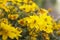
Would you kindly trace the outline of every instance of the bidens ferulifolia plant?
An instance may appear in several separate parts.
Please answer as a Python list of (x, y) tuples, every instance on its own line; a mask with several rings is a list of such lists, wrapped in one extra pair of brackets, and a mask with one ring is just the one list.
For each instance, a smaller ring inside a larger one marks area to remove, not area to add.
[(3, 40), (58, 40), (56, 36), (55, 37), (54, 32), (57, 36), (58, 33), (60, 36), (59, 28), (60, 30), (60, 26), (58, 22), (57, 24), (54, 19), (48, 14), (49, 12), (49, 11), (39, 7), (33, 0), (0, 0), (0, 34), (1, 38), (0, 39)]

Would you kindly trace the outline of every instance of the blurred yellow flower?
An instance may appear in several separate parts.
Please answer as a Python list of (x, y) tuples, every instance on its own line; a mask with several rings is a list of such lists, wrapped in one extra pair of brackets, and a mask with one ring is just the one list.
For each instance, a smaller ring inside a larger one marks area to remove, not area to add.
[(21, 29), (19, 32), (19, 30), (15, 28), (10, 25), (6, 24), (2, 22), (0, 24), (1, 25), (0, 28), (0, 35), (2, 36), (2, 40), (7, 40), (8, 37), (12, 39), (16, 38), (18, 40), (18, 36), (22, 36), (19, 34), (23, 31)]
[[(41, 8), (42, 8), (38, 7), (38, 5), (33, 0), (0, 0), (0, 9), (2, 9), (2, 10), (0, 10), (0, 36), (2, 36), (2, 40), (7, 40), (8, 38), (12, 39), (12, 40), (16, 38), (17, 40), (19, 40), (19, 37), (21, 37), (22, 34), (22, 38), (26, 38), (28, 40), (29, 39), (29, 40), (37, 40), (37, 37), (42, 36), (43, 38), (42, 40), (50, 40), (49, 36), (48, 36), (51, 33), (52, 34), (54, 30), (57, 30), (57, 31), (60, 30), (60, 24), (55, 22), (52, 17), (48, 15), (48, 12), (50, 12), (51, 11), (51, 9), (47, 10)], [(57, 34), (60, 35), (60, 32), (56, 32)], [(28, 33), (29, 35), (27, 35), (25, 36), (25, 34), (24, 33)], [(25, 13), (29, 13), (29, 14), (25, 14)], [(40, 34), (43, 34), (43, 35), (40, 35)], [(41, 40), (38, 38), (38, 40)], [(22, 40), (25, 40), (25, 39), (22, 39)], [(18, 26), (17, 28), (16, 26)], [(21, 18), (19, 19), (19, 18)], [(17, 21), (15, 22), (15, 21)], [(19, 22), (17, 23), (17, 22)], [(19, 25), (19, 24), (21, 24)], [(19, 26), (21, 26), (19, 27)], [(25, 28), (25, 27), (27, 27)], [(24, 31), (22, 32), (22, 31)], [(23, 33), (21, 34), (21, 33)], [(7, 13), (7, 14), (6, 13)], [(6, 16), (5, 16), (6, 15)], [(10, 23), (11, 23), (11, 24)], [(24, 28), (23, 28), (24, 27)], [(21, 28), (22, 28), (22, 29)]]
[(18, 19), (18, 23), (21, 25), (25, 26), (25, 24), (24, 20), (20, 19), (19, 21)]
[(37, 9), (38, 9), (40, 8), (36, 5), (38, 4), (35, 4), (33, 1), (31, 5), (31, 10), (34, 11)]
[(0, 18), (0, 22), (2, 22), (8, 24), (8, 19), (6, 18), (2, 18), (1, 20)]
[[(51, 16), (50, 16), (45, 13), (48, 13), (48, 11), (46, 12), (42, 12), (45, 14), (38, 15), (40, 16), (35, 15), (24, 18), (20, 20), (19, 21), (23, 20), (23, 24), (22, 25), (27, 25), (27, 28), (32, 28), (30, 29), (36, 28), (36, 30), (45, 31), (47, 33), (52, 33), (53, 31), (52, 27), (53, 29), (53, 18), (52, 20)], [(21, 22), (19, 23), (21, 24)], [(45, 11), (45, 10), (44, 9), (44, 11)]]
[[(38, 7), (34, 2), (30, 1), (29, 4), (24, 4), (18, 8), (21, 8), (19, 9), (25, 11), (25, 12), (36, 11), (34, 10), (38, 9)], [(27, 0), (25, 0), (25, 1), (26, 1)]]
[(6, 8), (7, 1), (9, 0), (0, 0), (0, 8), (3, 8), (6, 12), (10, 11)]
[(3, 4), (5, 5), (8, 0), (0, 0), (0, 4), (4, 5)]
[(40, 8), (39, 10), (39, 14), (46, 14), (47, 16), (48, 10)]
[(19, 16), (18, 14), (10, 14), (9, 13), (8, 18), (12, 20), (16, 20)]

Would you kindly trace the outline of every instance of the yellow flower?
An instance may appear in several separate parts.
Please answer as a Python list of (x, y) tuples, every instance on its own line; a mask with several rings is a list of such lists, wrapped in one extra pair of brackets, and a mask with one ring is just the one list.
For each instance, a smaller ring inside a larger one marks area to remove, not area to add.
[(20, 9), (26, 12), (30, 12), (31, 10), (31, 6), (29, 5), (24, 4), (23, 6), (20, 6)]
[(37, 33), (39, 33), (33, 30), (31, 31), (29, 31), (29, 35), (33, 37), (37, 37), (38, 36)]
[(4, 4), (5, 5), (8, 0), (0, 0), (0, 4)]
[[(29, 4), (24, 4), (19, 7), (20, 8), (20, 10), (26, 11), (25, 12), (35, 11), (36, 9), (40, 8), (34, 2), (31, 1), (29, 1)], [(25, 0), (26, 1), (26, 0)], [(27, 1), (28, 1), (28, 0)]]
[(0, 35), (2, 36), (2, 40), (7, 40), (8, 37), (12, 39), (16, 38), (18, 40), (18, 36), (22, 36), (19, 34), (23, 31), (22, 30), (18, 30), (18, 29), (13, 27), (10, 25), (6, 24), (2, 22), (0, 24), (1, 25), (0, 28)]
[(45, 26), (43, 29), (43, 31), (45, 31), (47, 33), (53, 33), (53, 29), (52, 28), (54, 27), (47, 25), (49, 26)]
[(8, 18), (12, 20), (16, 20), (19, 16), (18, 14), (8, 14)]
[(60, 29), (60, 24), (55, 24), (55, 29), (58, 30)]
[(7, 13), (9, 10), (9, 8), (8, 10), (4, 4), (1, 4), (0, 7), (1, 8), (5, 10)]
[(13, 1), (22, 2), (22, 0), (21, 0), (15, 0)]
[[(24, 23), (22, 25), (27, 25), (27, 28), (31, 28), (32, 29), (36, 28), (36, 30), (45, 31), (47, 33), (52, 33), (53, 31), (52, 27), (53, 29), (53, 18), (52, 20), (51, 16), (49, 16), (46, 14), (42, 14), (38, 16), (36, 15), (35, 15), (21, 19), (20, 22), (22, 19)], [(21, 24), (21, 22), (19, 23)]]
[[(42, 19), (44, 24), (43, 25), (45, 26), (40, 27), (40, 29), (45, 31), (48, 33), (52, 33), (53, 31), (52, 27), (53, 29), (53, 18), (52, 20), (51, 16), (49, 16), (46, 14), (42, 14), (41, 16), (40, 14), (40, 19)], [(41, 29), (41, 28), (42, 28), (43, 29)]]
[(6, 7), (6, 4), (8, 0), (0, 0), (0, 8), (2, 8), (6, 11), (8, 12), (9, 11)]
[(8, 24), (8, 19), (6, 18), (2, 18), (1, 20), (0, 18), (0, 22), (2, 22)]
[(24, 3), (28, 3), (29, 0), (23, 0)]
[(31, 5), (31, 10), (34, 11), (37, 9), (38, 9), (40, 8), (36, 5), (38, 4), (35, 4), (33, 1)]
[(41, 8), (39, 10), (39, 14), (46, 14), (46, 16), (48, 12), (49, 11)]
[(23, 20), (19, 20), (18, 23), (22, 25), (24, 24), (24, 21)]

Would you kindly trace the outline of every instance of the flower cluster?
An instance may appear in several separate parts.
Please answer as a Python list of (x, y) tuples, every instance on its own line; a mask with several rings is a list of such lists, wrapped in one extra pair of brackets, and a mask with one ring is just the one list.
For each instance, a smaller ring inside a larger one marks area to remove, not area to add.
[(0, 35), (2, 35), (2, 40), (7, 40), (8, 37), (12, 39), (16, 38), (18, 40), (18, 36), (22, 36), (19, 34), (23, 31), (21, 29), (19, 32), (18, 28), (15, 28), (10, 25), (6, 24), (2, 22), (1, 24), (0, 22)]
[(48, 33), (52, 33), (53, 31), (53, 21), (51, 17), (45, 14), (42, 14), (38, 16), (36, 15), (30, 16), (22, 19), (18, 21), (19, 23), (20, 24), (24, 26), (28, 25), (26, 26), (32, 29), (35, 28), (37, 29), (35, 30), (46, 31)]
[(6, 18), (2, 18), (0, 21), (0, 36), (2, 36), (2, 40), (7, 40), (8, 37), (12, 39), (16, 38), (18, 40), (18, 37), (22, 35), (19, 34), (23, 31), (21, 29), (13, 27), (11, 24), (9, 24), (7, 19)]
[[(60, 34), (59, 29), (60, 31), (60, 23), (58, 23), (48, 14), (49, 12), (49, 10), (47, 10), (40, 8), (39, 7), (33, 0), (2, 0), (4, 1), (1, 0), (0, 3), (0, 35), (2, 38), (2, 40), (11, 40), (9, 39), (13, 40), (17, 39), (18, 40), (41, 40), (39, 39), (46, 40), (50, 40), (51, 37), (49, 36), (52, 35), (53, 37), (54, 32), (57, 34), (59, 35)], [(57, 32), (55, 32), (55, 31), (56, 31)], [(42, 38), (41, 39), (41, 37), (42, 37)], [(55, 40), (55, 39), (54, 38), (54, 40)]]

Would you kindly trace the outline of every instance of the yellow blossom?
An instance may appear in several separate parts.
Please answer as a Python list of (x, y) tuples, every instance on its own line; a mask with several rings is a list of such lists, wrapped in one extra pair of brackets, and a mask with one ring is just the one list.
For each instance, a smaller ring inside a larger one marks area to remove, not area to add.
[(6, 18), (2, 18), (1, 20), (0, 18), (0, 22), (2, 22), (8, 24), (8, 19)]
[(1, 8), (2, 8), (7, 12), (10, 10), (8, 9), (7, 9), (5, 5), (1, 4), (0, 7)]
[(33, 1), (31, 5), (31, 10), (34, 11), (37, 9), (38, 9), (40, 8), (36, 5), (38, 4), (35, 4)]
[[(24, 11), (27, 12), (34, 11), (39, 8), (34, 2), (30, 1), (29, 4), (24, 4), (18, 8), (21, 8), (19, 9)], [(25, 1), (26, 1), (27, 0), (25, 0)]]
[(8, 18), (12, 20), (16, 20), (19, 16), (18, 14), (10, 14), (9, 13)]
[(8, 0), (0, 0), (0, 4), (4, 4), (5, 5)]
[[(46, 12), (43, 12), (45, 13), (40, 15), (39, 16), (35, 15), (21, 19), (22, 21), (23, 19), (23, 24), (21, 25), (25, 25), (26, 24), (28, 28), (32, 28), (30, 29), (36, 28), (36, 30), (45, 31), (47, 33), (52, 33), (53, 31), (52, 27), (53, 29), (53, 19), (52, 19), (50, 15), (49, 17), (46, 13), (45, 15)], [(21, 24), (21, 23), (20, 22), (20, 24)]]
[(31, 10), (31, 5), (27, 5), (25, 4), (22, 6), (20, 6), (20, 9), (26, 12), (30, 12)]
[(20, 19), (19, 21), (18, 19), (18, 23), (21, 25), (25, 26), (25, 24), (24, 20)]
[(0, 8), (3, 8), (6, 12), (10, 11), (6, 8), (7, 1), (9, 0), (0, 0)]
[(40, 8), (38, 14), (46, 14), (47, 16), (48, 11), (49, 10), (47, 10)]
[(2, 36), (2, 40), (7, 40), (8, 37), (12, 39), (16, 38), (17, 39), (19, 38), (17, 37), (21, 35), (19, 34), (23, 31), (21, 29), (19, 32), (19, 30), (15, 28), (10, 25), (6, 24), (2, 22), (0, 24), (0, 35)]

